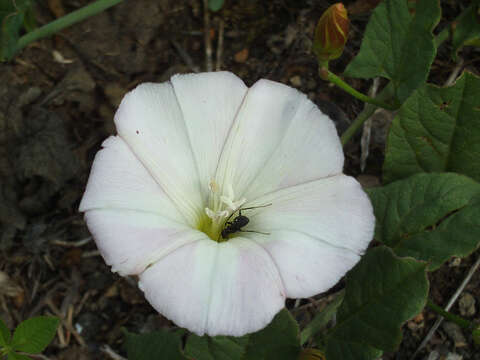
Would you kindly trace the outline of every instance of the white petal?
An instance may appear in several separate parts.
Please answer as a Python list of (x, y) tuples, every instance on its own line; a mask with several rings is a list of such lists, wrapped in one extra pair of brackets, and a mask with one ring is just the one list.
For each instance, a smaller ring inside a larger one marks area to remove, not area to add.
[(236, 195), (250, 200), (269, 192), (294, 185), (341, 173), (344, 159), (339, 139), (333, 122), (316, 107), (305, 95), (290, 87), (267, 80), (260, 80), (250, 88), (243, 103), (228, 139), (222, 156), (217, 174), (217, 183), (224, 185), (228, 183), (234, 184)]
[(84, 212), (93, 209), (128, 209), (155, 213), (179, 222), (186, 222), (159, 185), (155, 181), (151, 175), (131, 151), (121, 138), (110, 136), (102, 145), (102, 149), (96, 154), (86, 189), (80, 205), (80, 211)]
[(288, 188), (267, 195), (246, 206), (252, 206), (271, 203), (272, 205), (262, 208), (244, 211), (243, 215), (249, 216), (250, 222), (244, 229), (265, 232), (270, 235), (246, 233), (247, 237), (259, 243), (271, 254), (282, 276), (289, 297), (307, 297), (326, 290), (336, 283), (359, 259), (373, 237), (375, 220), (372, 207), (368, 197), (355, 179), (342, 175), (331, 177)]
[(306, 298), (324, 292), (332, 287), (359, 261), (360, 257), (357, 253), (339, 247), (331, 246), (302, 232), (294, 231), (272, 230), (268, 236), (254, 233), (246, 235), (262, 246), (272, 256), (284, 282), (287, 298)]
[(207, 193), (209, 183), (214, 177), (220, 155), (233, 122), (246, 93), (247, 89), (243, 81), (230, 72), (212, 72), (207, 73), (180, 75), (173, 76), (171, 81), (184, 117), (186, 126), (189, 133), (194, 155), (197, 163), (203, 193)]
[(139, 274), (146, 268), (179, 247), (206, 238), (205, 234), (152, 213), (127, 210), (95, 209), (86, 212), (85, 217), (88, 227), (94, 238), (99, 249), (107, 264), (112, 266), (112, 271), (117, 272), (121, 275)]
[(140, 284), (146, 297), (155, 309), (177, 324), (199, 335), (207, 334), (213, 336), (221, 334), (226, 335), (239, 336), (259, 330), (267, 325), (284, 305), (285, 294), (280, 276), (268, 253), (264, 249), (253, 242), (242, 238), (235, 238), (221, 244), (210, 240), (197, 242), (180, 248), (163, 258), (140, 275)]
[(181, 110), (171, 84), (168, 82), (160, 84), (145, 83), (140, 85), (124, 97), (115, 116), (115, 122), (118, 133), (125, 141), (138, 158), (192, 226), (198, 222), (203, 210), (202, 194), (196, 165)]

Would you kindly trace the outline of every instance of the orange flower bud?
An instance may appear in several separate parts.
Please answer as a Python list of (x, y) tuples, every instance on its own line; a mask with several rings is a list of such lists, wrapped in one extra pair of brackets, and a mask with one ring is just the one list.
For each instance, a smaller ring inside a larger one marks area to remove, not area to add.
[(320, 61), (326, 61), (338, 58), (342, 53), (348, 37), (349, 21), (346, 9), (342, 3), (336, 3), (328, 8), (323, 14), (319, 20), (315, 32), (313, 50)]
[(307, 348), (302, 350), (297, 360), (325, 360), (323, 353), (319, 350), (311, 348)]

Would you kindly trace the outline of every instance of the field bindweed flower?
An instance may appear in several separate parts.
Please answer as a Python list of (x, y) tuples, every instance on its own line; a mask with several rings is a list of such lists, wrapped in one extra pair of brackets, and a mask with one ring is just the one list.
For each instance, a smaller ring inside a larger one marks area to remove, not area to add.
[[(240, 336), (264, 328), (284, 305), (286, 297), (299, 298), (312, 296), (330, 288), (357, 263), (373, 236), (374, 216), (369, 199), (355, 179), (342, 174), (344, 156), (334, 124), (305, 95), (290, 87), (268, 80), (259, 80), (250, 89), (236, 76), (228, 72), (174, 75), (169, 82), (142, 84), (125, 96), (115, 116), (118, 135), (108, 138), (95, 158), (86, 190), (80, 205), (88, 226), (106, 263), (121, 275), (138, 275), (140, 287), (153, 307), (176, 324), (197, 334)], [(251, 221), (224, 237), (221, 232), (239, 215), (238, 209), (252, 207), (241, 211)]]

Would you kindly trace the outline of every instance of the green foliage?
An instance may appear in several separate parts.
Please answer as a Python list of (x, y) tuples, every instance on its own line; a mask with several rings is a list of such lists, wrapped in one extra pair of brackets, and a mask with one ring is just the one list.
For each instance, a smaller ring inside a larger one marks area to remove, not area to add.
[(470, 5), (460, 16), (455, 25), (452, 38), (453, 56), (455, 59), (457, 53), (461, 48), (466, 45), (471, 45), (480, 46), (480, 23), (478, 19), (479, 4), (480, 2), (479, 0), (475, 0)]
[(472, 332), (472, 335), (474, 342), (476, 345), (480, 345), (480, 327), (476, 327)]
[(384, 182), (390, 182), (420, 172), (440, 172), (449, 171), (462, 173), (480, 181), (480, 79), (466, 71), (457, 81), (454, 86), (443, 88), (430, 85), (424, 86), (414, 93), (403, 105), (398, 115), (394, 120), (388, 137), (384, 169)]
[(368, 24), (359, 53), (348, 66), (345, 72), (346, 76), (365, 78), (371, 78), (381, 76), (391, 80), (394, 86), (397, 100), (401, 103), (418, 87), (426, 80), (432, 63), (436, 53), (432, 31), (440, 19), (440, 9), (438, 0), (421, 0), (417, 2), (415, 13), (413, 17), (409, 13), (406, 1), (386, 0), (376, 7)]
[(9, 330), (3, 321), (0, 318), (0, 358), (2, 353), (7, 355), (7, 359), (18, 360), (30, 360), (30, 358), (22, 354), (16, 353), (16, 351), (24, 352), (34, 354), (39, 353), (45, 349), (46, 347), (52, 340), (55, 335), (59, 320), (57, 318), (44, 316), (40, 316), (25, 320), (16, 327), (12, 338)]
[(58, 318), (45, 316), (40, 316), (28, 319), (19, 324), (15, 330), (10, 345), (15, 350), (34, 354), (43, 351), (47, 345), (51, 342), (55, 335), (59, 320)]
[(341, 304), (343, 300), (344, 296), (344, 291), (337, 295), (335, 299), (330, 303), (321, 311), (315, 315), (315, 316), (307, 326), (301, 331), (300, 341), (302, 345), (306, 343), (308, 339), (323, 330), (336, 313), (338, 308)]
[(32, 360), (31, 358), (25, 355), (13, 352), (9, 352), (7, 358), (9, 360)]
[(204, 336), (200, 337), (193, 334), (188, 337), (185, 349), (185, 354), (190, 357), (194, 358), (196, 360), (242, 360), (245, 354), (245, 348), (248, 342), (248, 336), (241, 337), (235, 338), (237, 337), (220, 336), (212, 337)]
[(224, 4), (224, 0), (208, 0), (208, 6), (210, 10), (215, 12), (220, 10), (223, 6)]
[(5, 323), (3, 322), (1, 318), (0, 319), (0, 347), (5, 347), (6, 345), (10, 343), (11, 334)]
[(187, 359), (182, 352), (182, 341), (181, 339), (184, 333), (184, 330), (176, 331), (161, 330), (150, 333), (138, 335), (125, 331), (126, 340), (125, 345), (129, 360), (153, 360), (160, 359), (183, 360)]
[(430, 270), (435, 270), (445, 261), (452, 256), (466, 256), (476, 249), (480, 240), (477, 235), (480, 231), (480, 184), (469, 178), (458, 174), (448, 173), (441, 174), (417, 174), (407, 179), (398, 181), (384, 187), (371, 189), (369, 192), (377, 219), (375, 235), (376, 239), (391, 247), (399, 256), (411, 256), (417, 259), (428, 261)]
[(0, 0), (0, 20), (1, 24), (0, 35), (0, 61), (3, 61), (12, 59), (16, 51), (16, 45), (23, 26), (27, 31), (31, 31), (35, 26), (35, 18), (33, 12), (33, 0)]
[(183, 331), (172, 332), (165, 330), (146, 334), (138, 335), (126, 332), (126, 346), (129, 360), (154, 360), (162, 358), (169, 359), (222, 360), (288, 360), (295, 359), (298, 355), (300, 350), (299, 333), (298, 325), (287, 310), (283, 308), (266, 328), (255, 333), (240, 337), (216, 336), (216, 337), (189, 335), (185, 348), (185, 355), (181, 348), (181, 338), (184, 333)]
[(288, 310), (284, 309), (276, 315), (272, 322), (264, 329), (249, 336), (249, 341), (246, 350), (245, 360), (287, 360), (296, 359), (300, 351), (300, 345), (298, 324), (291, 315)]
[(361, 360), (374, 359), (383, 351), (394, 351), (401, 342), (401, 327), (403, 323), (420, 312), (425, 305), (428, 292), (428, 281), (426, 275), (426, 268), (427, 264), (410, 258), (397, 258), (390, 249), (383, 246), (369, 250), (362, 258), (355, 268), (348, 273), (346, 281), (345, 297), (337, 315), (337, 324), (329, 333), (326, 338), (326, 359), (331, 360)]

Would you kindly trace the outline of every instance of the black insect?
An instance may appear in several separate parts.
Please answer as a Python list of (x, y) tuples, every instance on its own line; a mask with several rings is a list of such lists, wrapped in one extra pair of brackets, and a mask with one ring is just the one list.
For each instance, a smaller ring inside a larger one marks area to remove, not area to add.
[(238, 208), (238, 215), (232, 220), (234, 221), (229, 221), (236, 212), (235, 210), (227, 219), (221, 232), (221, 236), (223, 239), (227, 239), (229, 235), (238, 232), (253, 232), (262, 234), (269, 235), (269, 233), (259, 232), (261, 231), (245, 230), (241, 229), (249, 223), (249, 218), (242, 214), (242, 210), (247, 210), (264, 207), (272, 205), (271, 203), (266, 205), (243, 208)]

